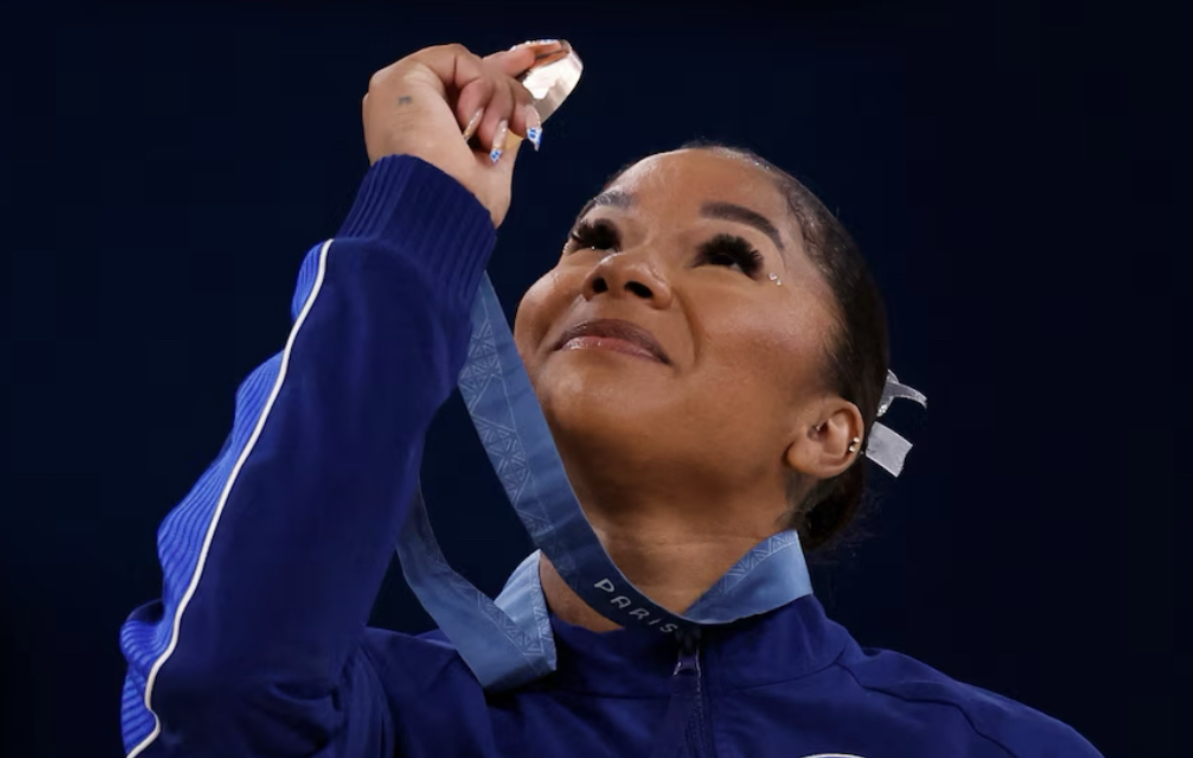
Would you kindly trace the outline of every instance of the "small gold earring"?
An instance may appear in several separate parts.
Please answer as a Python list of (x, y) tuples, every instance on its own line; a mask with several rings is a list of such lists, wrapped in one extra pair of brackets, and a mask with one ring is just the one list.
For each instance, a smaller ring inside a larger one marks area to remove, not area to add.
[(855, 436), (851, 441), (846, 451), (852, 454), (856, 452), (860, 443), (860, 438)]

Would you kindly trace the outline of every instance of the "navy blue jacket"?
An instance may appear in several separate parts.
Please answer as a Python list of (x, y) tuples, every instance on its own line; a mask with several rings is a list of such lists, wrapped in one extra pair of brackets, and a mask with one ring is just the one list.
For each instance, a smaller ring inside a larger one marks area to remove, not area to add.
[(652, 756), (920, 758), (1098, 756), (1074, 730), (1023, 705), (958, 682), (904, 655), (860, 648), (810, 595), (768, 614), (707, 630), (694, 643), (631, 628), (600, 635), (553, 619), (559, 658), (558, 672), (511, 692), (487, 696), (448, 642), (435, 633), (419, 637), (365, 627), (417, 480), (425, 433), (437, 409), (449, 397), (466, 355), (471, 301), (495, 240), (489, 214), (466, 189), (431, 165), (406, 156), (382, 159), (370, 170), (340, 235), (312, 250), (302, 265), (293, 305), (294, 325), (283, 351), (253, 371), (238, 390), (232, 431), (221, 453), (160, 527), (158, 545), (164, 577), (163, 598), (136, 610), (122, 628), (121, 645), (129, 664), (121, 716), (129, 755), (209, 757), (269, 756), (321, 758), (499, 756)]

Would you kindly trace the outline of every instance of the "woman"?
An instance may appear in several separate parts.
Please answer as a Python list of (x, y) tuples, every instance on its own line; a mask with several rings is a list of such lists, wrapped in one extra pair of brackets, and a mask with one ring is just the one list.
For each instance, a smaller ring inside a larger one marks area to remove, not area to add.
[[(417, 638), (364, 627), (396, 538), (411, 511), (425, 430), (454, 386), (467, 355), (472, 300), (509, 200), (518, 134), (537, 142), (542, 133), (528, 92), (513, 78), (553, 45), (545, 42), (480, 59), (458, 45), (422, 50), (375, 74), (362, 108), (371, 168), (341, 233), (307, 256), (294, 302), (295, 324), (283, 352), (254, 371), (238, 391), (235, 425), (222, 453), (160, 529), (159, 548), (165, 579), (163, 600), (136, 610), (122, 631), (122, 646), (130, 664), (123, 707), (129, 755), (296, 756), (1094, 756), (1097, 752), (1071, 729), (1021, 705), (956, 682), (903, 655), (861, 649), (807, 594), (749, 618), (704, 628), (700, 638), (618, 626), (578, 596), (546, 557), (530, 570), (550, 610), (556, 670), (510, 688), (486, 688), (442, 634)], [(663, 609), (683, 613), (757, 544), (793, 527), (807, 549), (822, 544), (848, 523), (862, 491), (861, 466), (888, 368), (882, 303), (849, 237), (823, 206), (794, 180), (741, 150), (696, 148), (650, 156), (623, 171), (582, 211), (558, 265), (528, 291), (516, 316), (515, 339), (576, 495), (604, 548), (627, 578)]]

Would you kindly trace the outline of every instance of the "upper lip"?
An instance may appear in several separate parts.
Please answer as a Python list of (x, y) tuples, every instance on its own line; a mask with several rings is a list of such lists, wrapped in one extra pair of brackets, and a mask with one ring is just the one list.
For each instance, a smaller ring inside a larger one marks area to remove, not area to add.
[(584, 321), (570, 327), (566, 330), (555, 345), (554, 350), (561, 349), (567, 342), (576, 337), (591, 336), (619, 339), (638, 345), (646, 350), (663, 363), (670, 364), (670, 360), (661, 346), (649, 331), (631, 322), (615, 319), (602, 318)]

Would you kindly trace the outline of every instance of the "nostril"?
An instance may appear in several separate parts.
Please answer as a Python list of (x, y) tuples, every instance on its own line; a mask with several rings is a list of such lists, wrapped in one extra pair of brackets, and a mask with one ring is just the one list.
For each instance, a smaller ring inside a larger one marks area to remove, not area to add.
[(603, 277), (598, 277), (594, 279), (592, 286), (595, 294), (600, 294), (608, 291), (608, 285)]
[(625, 286), (627, 290), (636, 295), (643, 298), (651, 298), (653, 294), (649, 287), (636, 281), (629, 281)]

